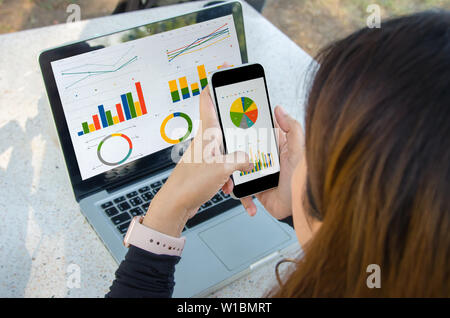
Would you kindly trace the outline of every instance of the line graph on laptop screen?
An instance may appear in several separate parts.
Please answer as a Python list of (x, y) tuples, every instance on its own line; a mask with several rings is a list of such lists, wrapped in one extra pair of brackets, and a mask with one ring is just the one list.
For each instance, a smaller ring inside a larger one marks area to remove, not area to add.
[(179, 59), (183, 56), (204, 50), (213, 45), (219, 46), (219, 42), (225, 41), (225, 46), (229, 45), (232, 46), (232, 44), (227, 43), (226, 39), (230, 38), (230, 33), (228, 23), (224, 23), (224, 24), (213, 31), (205, 35), (200, 36), (195, 38), (195, 40), (187, 44), (175, 49), (171, 50), (166, 50), (167, 57), (169, 62), (171, 62), (178, 58)]
[(239, 45), (232, 15), (229, 15), (135, 40), (117, 44), (60, 60), (51, 63), (73, 146), (83, 180), (128, 163), (193, 137), (197, 131), (199, 117), (198, 108), (199, 95), (207, 84), (207, 75), (224, 64), (237, 65), (241, 63)]

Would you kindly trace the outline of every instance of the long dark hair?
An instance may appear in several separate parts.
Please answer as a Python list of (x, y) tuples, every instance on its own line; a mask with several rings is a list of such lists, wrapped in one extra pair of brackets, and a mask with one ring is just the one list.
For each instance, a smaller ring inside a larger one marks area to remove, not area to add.
[[(365, 28), (324, 49), (317, 58), (320, 66), (315, 75), (308, 98), (306, 114), (306, 155), (310, 195), (323, 223), (321, 227), (306, 249), (305, 255), (282, 288), (275, 291), (275, 296), (287, 297), (394, 296), (450, 296), (450, 12), (435, 11), (398, 18), (382, 23), (381, 29)], [(381, 288), (368, 288), (366, 268), (371, 264), (378, 264), (381, 270)]]

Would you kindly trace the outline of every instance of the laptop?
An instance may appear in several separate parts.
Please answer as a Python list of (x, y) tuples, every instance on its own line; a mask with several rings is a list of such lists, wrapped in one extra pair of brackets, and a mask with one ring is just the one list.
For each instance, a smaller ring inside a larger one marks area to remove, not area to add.
[[(183, 15), (47, 50), (41, 53), (39, 61), (45, 85), (75, 198), (83, 214), (118, 263), (123, 260), (127, 250), (123, 245), (123, 238), (133, 217), (145, 214), (154, 196), (164, 185), (176, 163), (196, 132), (199, 122), (199, 95), (208, 83), (208, 75), (225, 63), (236, 66), (247, 62), (247, 56), (242, 9), (239, 2), (228, 2)], [(259, 204), (256, 217), (249, 217), (239, 201), (220, 191), (201, 207), (196, 215), (188, 221), (182, 235), (187, 238), (181, 261), (176, 265), (174, 297), (198, 297), (207, 295), (276, 256), (282, 250), (296, 243), (295, 233), (289, 226), (276, 220)]]

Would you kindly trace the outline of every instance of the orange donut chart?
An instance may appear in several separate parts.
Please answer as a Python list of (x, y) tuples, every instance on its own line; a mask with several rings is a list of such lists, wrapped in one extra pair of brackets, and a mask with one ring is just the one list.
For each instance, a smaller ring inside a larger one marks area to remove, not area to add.
[[(164, 119), (161, 125), (160, 130), (160, 131), (161, 136), (165, 142), (172, 144), (176, 144), (181, 142), (187, 139), (191, 133), (192, 131), (193, 126), (191, 118), (186, 114), (181, 112), (176, 112), (172, 114), (171, 114)], [(188, 125), (188, 129), (186, 134), (181, 138), (177, 139), (172, 139), (168, 137), (165, 131), (165, 128), (167, 124), (171, 119), (176, 117), (180, 117), (185, 119)]]

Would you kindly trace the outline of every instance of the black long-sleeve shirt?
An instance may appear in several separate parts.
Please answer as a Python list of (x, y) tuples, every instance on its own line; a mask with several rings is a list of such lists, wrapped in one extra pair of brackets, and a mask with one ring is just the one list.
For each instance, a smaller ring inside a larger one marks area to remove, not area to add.
[[(110, 297), (125, 298), (129, 297), (134, 298), (167, 298), (172, 296), (173, 290), (175, 285), (174, 278), (175, 266), (181, 258), (177, 256), (161, 255), (152, 253), (133, 246), (130, 246), (125, 258), (121, 263), (115, 274), (115, 278), (106, 297)], [(293, 226), (292, 216), (280, 221)]]

